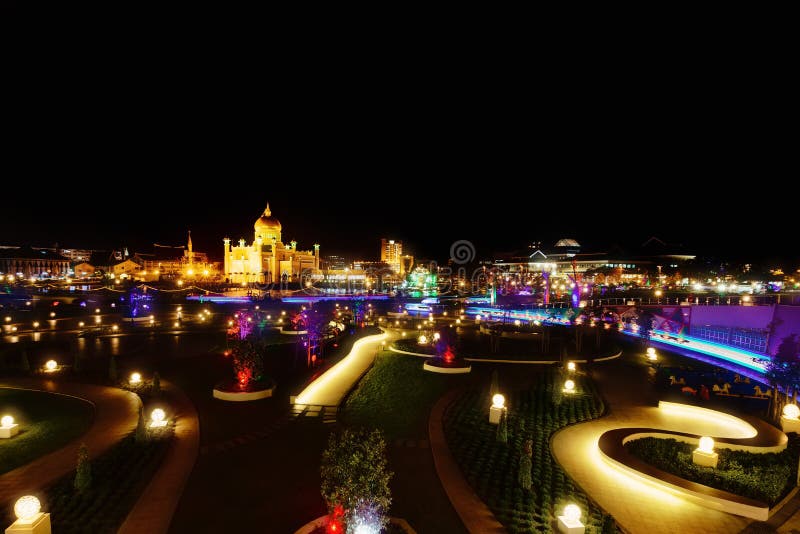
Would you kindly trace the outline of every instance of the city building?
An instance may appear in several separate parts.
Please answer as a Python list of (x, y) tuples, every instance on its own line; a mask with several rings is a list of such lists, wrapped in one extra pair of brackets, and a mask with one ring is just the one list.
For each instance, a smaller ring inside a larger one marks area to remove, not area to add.
[(343, 271), (350, 266), (349, 262), (343, 256), (335, 255), (331, 255), (324, 257), (321, 263), (321, 268), (324, 270), (328, 270)]
[(393, 271), (395, 273), (401, 274), (402, 242), (399, 241), (381, 238), (380, 261), (388, 265)]
[(282, 241), (282, 225), (272, 214), (268, 203), (262, 215), (254, 223), (254, 241), (248, 246), (242, 237), (237, 244), (232, 246), (229, 238), (224, 238), (224, 275), (232, 283), (279, 283), (300, 282), (319, 275), (319, 245), (315, 243), (313, 251), (297, 250), (297, 241), (292, 241), (286, 246)]
[(17, 247), (5, 246), (0, 248), (0, 272), (9, 282), (17, 278), (53, 278), (66, 277), (69, 272), (69, 259), (55, 252), (45, 249), (35, 249), (29, 246)]
[(207, 253), (195, 251), (192, 244), (191, 232), (189, 232), (186, 246), (171, 246), (154, 244), (152, 253), (137, 252), (135, 258), (142, 266), (141, 271), (137, 273), (136, 277), (149, 281), (164, 278), (175, 279), (173, 278), (200, 281), (214, 279), (219, 276), (219, 264), (209, 260)]

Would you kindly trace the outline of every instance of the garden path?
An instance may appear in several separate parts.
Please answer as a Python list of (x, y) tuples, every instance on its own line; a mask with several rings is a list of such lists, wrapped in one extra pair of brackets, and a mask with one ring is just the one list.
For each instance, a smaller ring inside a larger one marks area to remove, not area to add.
[(26, 494), (37, 494), (43, 488), (76, 468), (78, 449), (81, 443), (86, 443), (91, 459), (100, 455), (135, 429), (138, 420), (139, 398), (134, 394), (121, 389), (80, 383), (62, 382), (44, 378), (15, 378), (0, 380), (0, 387), (35, 390), (72, 396), (91, 402), (95, 408), (94, 421), (87, 432), (61, 448), (0, 476), (0, 504), (10, 502)]

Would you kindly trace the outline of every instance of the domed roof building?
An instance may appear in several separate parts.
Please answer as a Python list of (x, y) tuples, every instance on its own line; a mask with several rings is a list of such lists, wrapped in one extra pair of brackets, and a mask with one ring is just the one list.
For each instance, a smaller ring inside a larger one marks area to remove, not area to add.
[(231, 283), (273, 283), (302, 282), (319, 273), (319, 245), (315, 244), (313, 251), (297, 250), (297, 241), (292, 241), (286, 246), (282, 241), (282, 226), (279, 220), (273, 216), (268, 203), (263, 213), (254, 223), (254, 240), (252, 245), (247, 246), (244, 239), (240, 239), (238, 245), (231, 246), (230, 239), (224, 238), (225, 250), (224, 259), (225, 275)]

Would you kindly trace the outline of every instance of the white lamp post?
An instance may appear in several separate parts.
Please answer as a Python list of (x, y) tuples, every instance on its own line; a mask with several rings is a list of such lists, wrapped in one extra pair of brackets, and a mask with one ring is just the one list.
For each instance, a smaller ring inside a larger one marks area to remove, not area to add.
[(165, 418), (165, 413), (161, 408), (157, 408), (152, 411), (151, 415), (151, 419), (150, 428), (157, 428), (166, 426), (167, 422)]
[(780, 419), (781, 427), (784, 432), (793, 432), (800, 433), (800, 408), (795, 404), (786, 404), (783, 409), (783, 413)]
[(489, 420), (490, 424), (499, 424), (502, 413), (505, 411), (505, 399), (503, 395), (498, 393), (492, 396), (492, 404), (490, 408), (489, 416)]
[(718, 461), (718, 454), (714, 450), (714, 440), (710, 437), (700, 437), (698, 448), (694, 450), (692, 458), (694, 463), (701, 466), (716, 468)]
[(41, 512), (41, 505), (38, 499), (33, 496), (23, 496), (14, 504), (14, 512), (17, 518), (15, 522), (5, 530), (5, 534), (51, 534), (50, 514)]
[(563, 392), (569, 394), (575, 393), (575, 384), (573, 380), (566, 380), (564, 384)]
[(10, 415), (4, 415), (0, 420), (0, 438), (7, 439), (12, 437), (18, 434), (19, 429), (18, 424), (14, 423), (14, 418)]
[(571, 362), (571, 361), (567, 363), (567, 367), (568, 371), (573, 372), (576, 370), (576, 366), (575, 362)]
[(558, 516), (558, 531), (567, 534), (584, 534), (585, 530), (585, 527), (580, 520), (581, 514), (581, 509), (575, 504), (568, 504), (564, 509), (563, 514)]

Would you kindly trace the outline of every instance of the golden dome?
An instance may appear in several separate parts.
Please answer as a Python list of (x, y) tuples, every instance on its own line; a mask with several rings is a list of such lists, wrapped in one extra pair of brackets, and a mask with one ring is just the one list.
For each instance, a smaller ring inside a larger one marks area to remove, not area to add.
[(268, 230), (277, 231), (281, 231), (282, 227), (280, 222), (275, 218), (271, 216), (271, 211), (268, 204), (262, 216), (256, 221), (253, 228), (257, 231), (261, 230), (262, 231)]

